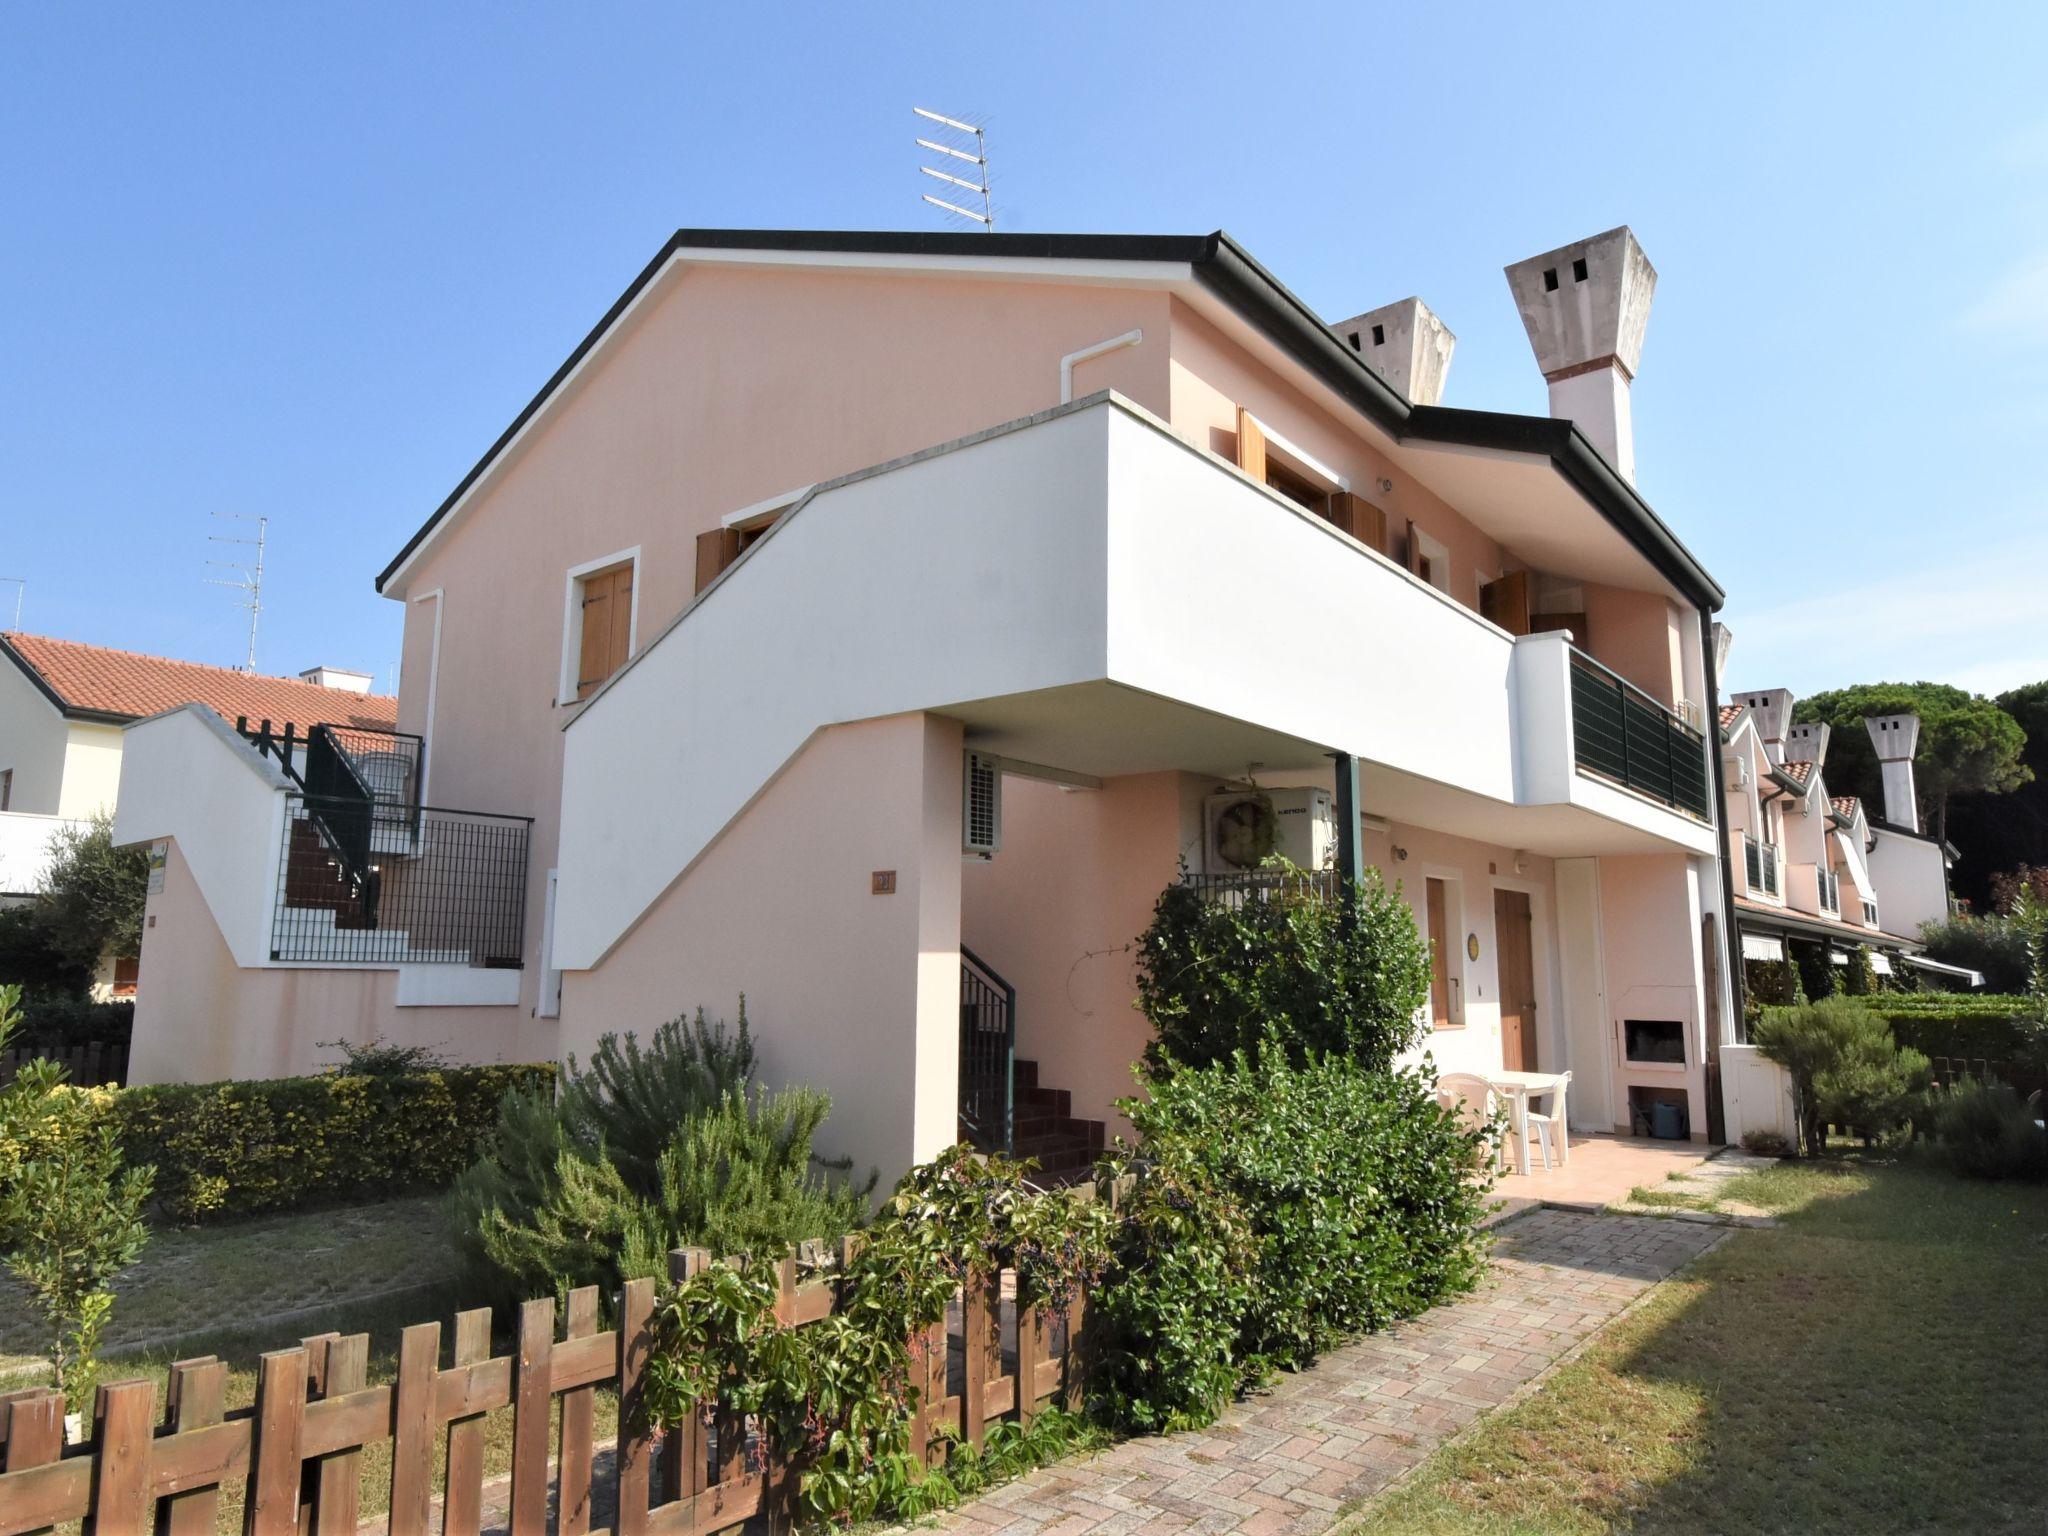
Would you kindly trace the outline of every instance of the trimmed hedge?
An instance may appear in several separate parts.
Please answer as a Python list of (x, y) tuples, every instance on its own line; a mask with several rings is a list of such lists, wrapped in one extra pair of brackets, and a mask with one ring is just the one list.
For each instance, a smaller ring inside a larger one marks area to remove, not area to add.
[(1930, 1057), (1968, 1058), (2007, 1063), (2029, 1063), (2039, 1058), (2048, 1044), (2037, 1002), (2029, 1010), (2026, 999), (2011, 999), (2004, 1008), (1965, 1006), (1944, 1009), (1928, 1007), (1897, 1008), (1898, 998), (1882, 996), (1870, 1000), (1871, 1010), (1887, 1021), (1899, 1046), (1913, 1048)]
[(497, 1124), (499, 1106), (509, 1091), (551, 1091), (556, 1071), (551, 1063), (449, 1068), (397, 1078), (333, 1074), (272, 1080), (140, 1086), (106, 1092), (108, 1110), (129, 1165), (155, 1165), (157, 1200), (173, 1219), (187, 1221), (248, 1215), (310, 1204), (368, 1199), (409, 1190), (445, 1186), (474, 1161)]

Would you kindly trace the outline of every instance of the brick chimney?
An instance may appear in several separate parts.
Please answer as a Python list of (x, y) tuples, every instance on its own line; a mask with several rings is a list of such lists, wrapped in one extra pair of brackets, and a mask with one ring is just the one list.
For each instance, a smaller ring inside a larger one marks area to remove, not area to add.
[(1635, 482), (1630, 388), (1638, 366), (1657, 276), (1630, 229), (1624, 226), (1519, 262), (1505, 269), (1510, 287), (1549, 391), (1551, 416), (1570, 420), (1626, 480)]
[(1440, 404), (1457, 338), (1419, 298), (1412, 297), (1334, 324), (1331, 329), (1394, 388), (1416, 405)]
[(1913, 765), (1921, 724), (1917, 715), (1910, 712), (1877, 717), (1867, 717), (1864, 722), (1880, 763), (1884, 801), (1884, 818), (1888, 823), (1917, 833), (1922, 830), (1917, 800)]

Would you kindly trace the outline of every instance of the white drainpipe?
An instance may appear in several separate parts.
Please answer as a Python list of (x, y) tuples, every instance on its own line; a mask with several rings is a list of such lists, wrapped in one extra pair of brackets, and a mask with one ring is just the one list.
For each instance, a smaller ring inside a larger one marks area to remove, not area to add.
[(1073, 398), (1073, 370), (1076, 365), (1118, 349), (1138, 344), (1143, 340), (1143, 330), (1134, 328), (1126, 333), (1104, 340), (1063, 356), (1060, 361), (1060, 404), (1070, 403)]

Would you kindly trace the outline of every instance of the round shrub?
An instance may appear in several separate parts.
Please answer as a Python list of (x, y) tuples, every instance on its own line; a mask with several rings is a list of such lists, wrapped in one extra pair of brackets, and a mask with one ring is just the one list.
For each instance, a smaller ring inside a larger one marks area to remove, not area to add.
[(1301, 871), (1275, 863), (1280, 887), (1233, 904), (1211, 900), (1189, 885), (1176, 884), (1163, 891), (1138, 949), (1138, 1004), (1155, 1030), (1144, 1059), (1155, 1076), (1183, 1066), (1205, 1066), (1277, 1041), (1296, 1062), (1324, 1053), (1346, 1057), (1370, 1069), (1383, 1069), (1420, 1038), (1430, 979), (1430, 954), (1405, 900), (1373, 872), (1334, 899), (1327, 899), (1299, 879)]
[(1345, 1056), (1315, 1057), (1298, 1064), (1271, 1048), (1155, 1081), (1148, 1100), (1124, 1100), (1149, 1162), (1174, 1172), (1186, 1188), (1215, 1190), (1250, 1226), (1255, 1262), (1239, 1322), (1236, 1357), (1245, 1380), (1255, 1380), (1271, 1367), (1300, 1368), (1345, 1337), (1379, 1328), (1475, 1284), (1484, 1263), (1476, 1226), (1485, 1208), (1485, 1181), (1473, 1177), (1484, 1133), (1465, 1131), (1419, 1070), (1371, 1071)]

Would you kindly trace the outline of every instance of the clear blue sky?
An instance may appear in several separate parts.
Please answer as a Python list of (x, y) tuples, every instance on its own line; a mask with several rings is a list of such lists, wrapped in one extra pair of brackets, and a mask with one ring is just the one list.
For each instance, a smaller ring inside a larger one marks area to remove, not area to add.
[(269, 514), (272, 543), (259, 667), (280, 673), (323, 661), (391, 674), (400, 618), (371, 580), (672, 230), (682, 225), (942, 228), (917, 198), (914, 101), (986, 122), (1004, 229), (1200, 232), (1223, 226), (1330, 319), (1419, 292), (1460, 335), (1447, 403), (1540, 413), (1545, 396), (1500, 273), (1507, 262), (1626, 221), (1661, 273), (1635, 404), (1641, 488), (1729, 589), (1735, 685), (1821, 686), (1914, 674), (1996, 688), (2048, 675), (2040, 575), (2048, 565), (2048, 92), (2048, 7), (1617, 7), (1583, 3), (1509, 7), (668, 5), (32, 6), (0, 7), (0, 575), (28, 578), (24, 628), (233, 665), (245, 620), (206, 578), (214, 511)]

